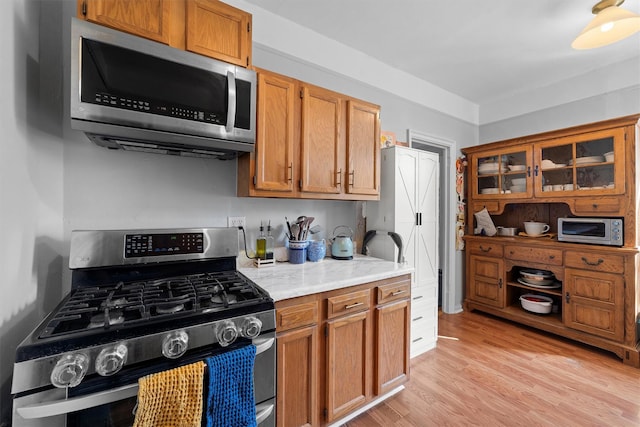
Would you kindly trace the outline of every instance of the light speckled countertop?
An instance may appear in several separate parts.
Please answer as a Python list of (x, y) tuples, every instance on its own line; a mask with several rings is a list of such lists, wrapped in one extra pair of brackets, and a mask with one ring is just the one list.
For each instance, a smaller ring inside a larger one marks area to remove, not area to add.
[(277, 263), (272, 267), (240, 267), (239, 271), (268, 292), (272, 298), (276, 301), (362, 284), (410, 273), (414, 271), (413, 267), (362, 255), (355, 255), (353, 260), (336, 260), (328, 257), (319, 262), (307, 262), (303, 264), (290, 264), (286, 262)]

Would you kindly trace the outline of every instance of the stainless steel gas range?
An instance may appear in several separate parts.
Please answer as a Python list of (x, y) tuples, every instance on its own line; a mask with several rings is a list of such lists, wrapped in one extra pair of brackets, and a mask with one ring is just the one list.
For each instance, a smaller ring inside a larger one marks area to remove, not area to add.
[(237, 271), (238, 236), (235, 228), (197, 228), (189, 229), (79, 231), (72, 232), (69, 264), (72, 271), (71, 292), (18, 347), (14, 366), (12, 390), (14, 426), (132, 426), (136, 407), (139, 379), (250, 345), (256, 346), (253, 370), (253, 386), (258, 426), (275, 426), (275, 315), (274, 304), (268, 293)]

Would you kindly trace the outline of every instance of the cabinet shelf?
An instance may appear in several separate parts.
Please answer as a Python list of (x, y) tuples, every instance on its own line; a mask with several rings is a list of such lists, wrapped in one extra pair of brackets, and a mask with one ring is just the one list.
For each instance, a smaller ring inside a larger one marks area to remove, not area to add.
[(522, 284), (518, 282), (508, 282), (507, 285), (527, 290), (529, 291), (552, 295), (559, 297), (562, 297), (562, 288), (549, 289), (545, 289), (536, 287), (527, 286)]
[[(540, 323), (551, 326), (560, 327), (565, 327), (562, 323), (562, 317), (560, 313), (538, 314), (526, 311), (520, 306), (512, 305), (504, 308), (503, 310), (511, 319), (515, 320), (520, 319), (521, 323), (529, 324), (534, 323)], [(527, 321), (521, 321), (525, 318)]]

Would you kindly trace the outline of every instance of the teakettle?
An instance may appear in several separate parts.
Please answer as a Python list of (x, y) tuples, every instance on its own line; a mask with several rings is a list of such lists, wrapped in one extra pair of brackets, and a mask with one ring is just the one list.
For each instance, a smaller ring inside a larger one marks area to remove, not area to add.
[[(332, 258), (340, 260), (349, 260), (353, 259), (353, 243), (351, 238), (353, 234), (352, 228), (342, 225), (335, 228), (333, 232), (334, 237), (332, 238), (331, 253)], [(336, 233), (339, 229), (343, 229), (340, 233)]]

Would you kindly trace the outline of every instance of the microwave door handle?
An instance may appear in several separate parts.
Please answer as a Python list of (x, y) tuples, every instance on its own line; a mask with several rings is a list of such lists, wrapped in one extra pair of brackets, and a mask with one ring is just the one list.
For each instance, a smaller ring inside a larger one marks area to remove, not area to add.
[(16, 408), (17, 413), (24, 419), (36, 419), (65, 414), (80, 410), (87, 409), (133, 397), (137, 395), (139, 387), (137, 383), (132, 384), (96, 393), (89, 395), (35, 404)]
[(236, 84), (235, 75), (232, 70), (227, 71), (228, 95), (227, 122), (226, 123), (225, 129), (227, 133), (231, 133), (235, 127), (236, 105)]

